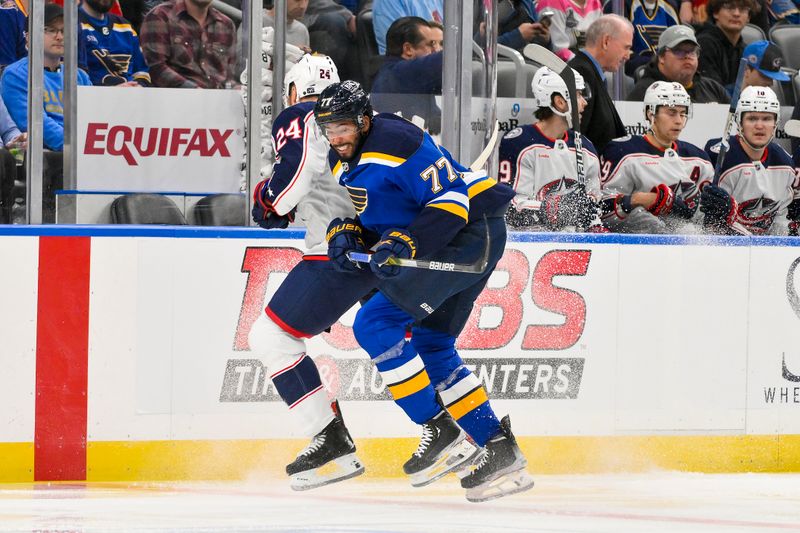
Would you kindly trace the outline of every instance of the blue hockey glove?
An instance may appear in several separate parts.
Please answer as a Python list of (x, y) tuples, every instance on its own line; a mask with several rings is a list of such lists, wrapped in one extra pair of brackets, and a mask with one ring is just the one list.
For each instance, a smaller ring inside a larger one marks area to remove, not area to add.
[(286, 215), (281, 216), (276, 213), (272, 203), (266, 196), (266, 192), (268, 188), (267, 184), (268, 180), (263, 180), (256, 185), (254, 190), (253, 201), (253, 207), (251, 212), (253, 220), (261, 227), (265, 229), (285, 228), (288, 227), (289, 223), (294, 221), (294, 216), (291, 212)]
[(361, 268), (359, 263), (351, 261), (346, 254), (351, 251), (362, 252), (366, 252), (366, 248), (363, 240), (363, 228), (359, 222), (352, 218), (336, 218), (329, 224), (326, 236), (328, 244), (328, 256), (335, 269), (340, 272), (356, 272)]
[(398, 275), (401, 271), (401, 267), (394, 265), (389, 265), (385, 263), (392, 257), (406, 259), (414, 258), (416, 252), (417, 244), (414, 238), (406, 229), (392, 228), (384, 232), (379, 243), (373, 254), (370, 262), (370, 266), (374, 274), (380, 279), (384, 280)]
[(700, 205), (699, 209), (705, 214), (704, 224), (719, 227), (730, 226), (735, 220), (738, 209), (737, 202), (725, 190), (718, 186), (711, 184), (707, 184), (701, 191)]
[(675, 216), (685, 219), (691, 219), (697, 211), (698, 205), (695, 198), (687, 201), (683, 196), (676, 195), (674, 201), (671, 212)]

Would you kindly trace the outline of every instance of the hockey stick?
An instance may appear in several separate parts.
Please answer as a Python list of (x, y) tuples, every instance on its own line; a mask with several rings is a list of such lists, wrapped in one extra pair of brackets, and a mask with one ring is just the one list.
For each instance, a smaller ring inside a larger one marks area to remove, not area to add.
[[(432, 260), (426, 260), (404, 259), (390, 256), (385, 264), (392, 266), (452, 272), (479, 274), (484, 273), (488, 265), (490, 250), (490, 239), (488, 225), (486, 227), (486, 241), (484, 250), (482, 255), (475, 263), (469, 264), (464, 264)], [(350, 251), (346, 255), (351, 261), (361, 263), (371, 263), (372, 254), (360, 252)]]
[(794, 119), (789, 119), (785, 124), (783, 129), (786, 134), (792, 137), (800, 137), (800, 120)]
[[(578, 183), (583, 187), (585, 195), (586, 187), (586, 176), (584, 154), (582, 144), (582, 135), (580, 131), (578, 100), (576, 86), (576, 81), (573, 71), (564, 61), (549, 50), (539, 45), (529, 44), (523, 50), (523, 54), (527, 58), (551, 69), (563, 79), (567, 87), (569, 94), (571, 115), (568, 126), (573, 130), (576, 160), (576, 174)], [(594, 209), (594, 216), (587, 229), (603, 228), (597, 209)]]
[(481, 169), (492, 154), (498, 141), (499, 133), (499, 122), (495, 120), (494, 124), (493, 131), (485, 147), (475, 160), (470, 164), (469, 169), (474, 172)]
[[(742, 88), (744, 74), (746, 70), (747, 60), (743, 57), (740, 61), (736, 79), (733, 90), (731, 101), (726, 119), (725, 128), (722, 134), (719, 153), (716, 161), (712, 183), (714, 185), (718, 185), (720, 178), (721, 169), (730, 147), (729, 137), (735, 114)], [(738, 222), (734, 221), (730, 226), (734, 231), (744, 236), (753, 235), (745, 226)]]
[(720, 177), (720, 171), (730, 147), (729, 139), (729, 135), (734, 119), (736, 109), (741, 92), (744, 74), (746, 70), (747, 60), (743, 57), (740, 61), (739, 66), (726, 121), (721, 140), (720, 148), (715, 167), (715, 171), (713, 181), (713, 185), (718, 185)]

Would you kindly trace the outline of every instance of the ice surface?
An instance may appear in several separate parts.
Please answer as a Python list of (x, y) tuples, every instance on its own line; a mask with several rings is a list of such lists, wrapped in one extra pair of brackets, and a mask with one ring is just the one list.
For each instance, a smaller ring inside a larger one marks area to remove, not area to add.
[(414, 490), (405, 480), (374, 480), (361, 478), (302, 493), (291, 492), (286, 479), (240, 483), (138, 483), (28, 484), (0, 485), (0, 531), (94, 532), (99, 531), (182, 531), (206, 532), (261, 531), (306, 532), (599, 532), (741, 532), (800, 531), (800, 474), (714, 474), (658, 473), (630, 475), (536, 476), (537, 485), (532, 491), (481, 504), (468, 503), (453, 476), (426, 487)]

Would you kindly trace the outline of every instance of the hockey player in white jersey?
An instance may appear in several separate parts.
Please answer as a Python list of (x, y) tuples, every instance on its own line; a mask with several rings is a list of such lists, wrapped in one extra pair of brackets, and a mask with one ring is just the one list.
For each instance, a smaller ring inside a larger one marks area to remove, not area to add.
[(651, 127), (643, 136), (629, 136), (614, 140), (607, 145), (601, 157), (602, 164), (603, 222), (613, 232), (657, 234), (670, 233), (697, 233), (701, 228), (691, 222), (697, 211), (699, 196), (698, 181), (713, 178), (713, 167), (704, 150), (678, 138), (692, 114), (691, 98), (680, 83), (658, 81), (649, 86), (644, 97), (644, 114)]
[(356, 476), (365, 471), (355, 453), (355, 446), (344, 424), (336, 402), (330, 403), (315, 363), (307, 354), (304, 340), (323, 332), (373, 288), (376, 283), (372, 276), (351, 276), (333, 271), (328, 260), (325, 233), (330, 220), (340, 217), (355, 217), (355, 211), (345, 189), (334, 179), (327, 164), (329, 144), (316, 125), (313, 111), (318, 95), (330, 84), (339, 81), (337, 70), (329, 56), (306, 55), (286, 74), (284, 92), (287, 106), (273, 122), (272, 140), (277, 158), (270, 177), (258, 183), (254, 190), (253, 220), (264, 228), (285, 228), (295, 215), (306, 227), (305, 245), (307, 249), (302, 260), (293, 268), (254, 324), (249, 335), (249, 345), (253, 354), (263, 359), (269, 369), (273, 384), (306, 435), (314, 439), (286, 469), (295, 490), (304, 490)]
[[(510, 184), (516, 192), (506, 216), (507, 224), (513, 228), (537, 231), (560, 230), (566, 228), (587, 228), (595, 216), (595, 202), (600, 199), (599, 162), (596, 150), (589, 139), (582, 137), (586, 180), (585, 187), (578, 183), (573, 129), (569, 128), (570, 100), (566, 84), (561, 77), (547, 67), (541, 67), (535, 74), (532, 81), (532, 89), (537, 109), (535, 113), (536, 123), (516, 128), (508, 132), (501, 141), (499, 152), (500, 166), (500, 180)], [(580, 113), (586, 105), (585, 82), (581, 75), (574, 71)]]
[[(718, 185), (714, 185), (710, 179), (701, 182), (700, 210), (705, 214), (704, 224), (721, 233), (731, 233), (730, 226), (737, 223), (756, 235), (766, 234), (785, 235), (789, 233), (788, 207), (796, 198), (800, 198), (795, 170), (791, 158), (782, 147), (772, 141), (778, 125), (780, 105), (775, 93), (768, 87), (751, 86), (743, 89), (734, 114), (739, 134), (729, 137), (730, 148), (720, 170)], [(705, 147), (714, 163), (720, 150), (720, 139), (711, 139)]]

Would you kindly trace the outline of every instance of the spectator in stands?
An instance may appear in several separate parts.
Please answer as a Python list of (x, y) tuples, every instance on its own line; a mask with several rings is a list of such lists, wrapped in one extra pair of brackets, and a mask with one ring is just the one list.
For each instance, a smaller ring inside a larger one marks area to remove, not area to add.
[(647, 66), (643, 76), (628, 95), (626, 100), (635, 101), (643, 101), (645, 93), (652, 83), (659, 81), (677, 82), (684, 86), (693, 103), (729, 103), (730, 99), (724, 88), (719, 82), (703, 76), (697, 72), (700, 49), (696, 39), (694, 31), (691, 27), (683, 25), (677, 25), (669, 28), (661, 34), (658, 43), (658, 54)]
[(396, 19), (387, 32), (386, 59), (377, 74), (372, 87), (372, 105), (378, 112), (399, 112), (407, 119), (413, 122), (424, 121), (423, 127), (431, 133), (439, 133), (441, 129), (441, 112), (435, 102), (434, 95), (442, 92), (442, 62), (443, 52), (433, 52), (433, 32), (428, 22), (420, 17), (409, 16)]
[(763, 40), (751, 43), (744, 48), (743, 56), (747, 62), (743, 80), (742, 89), (748, 86), (753, 86), (772, 87), (775, 80), (782, 82), (787, 82), (791, 79), (789, 75), (781, 70), (783, 63), (782, 53), (779, 47), (770, 41)]
[(0, 71), (10, 64), (22, 58), (27, 56), (27, 45), (26, 41), (27, 27), (27, 0), (17, 3), (17, 0), (3, 0), (0, 4)]
[(308, 0), (308, 5), (305, 16), (302, 20), (310, 32), (310, 45), (313, 50), (329, 56), (337, 66), (341, 79), (351, 79), (359, 76), (362, 68), (358, 63), (358, 55), (355, 37), (356, 33), (356, 17), (349, 7), (352, 3), (333, 0)]
[(373, 0), (373, 25), (379, 53), (387, 55), (387, 33), (391, 25), (400, 18), (413, 16), (421, 18), (427, 21), (434, 21), (443, 24), (443, 0)]
[(128, 21), (121, 16), (110, 13), (109, 10), (116, 4), (116, 0), (83, 0), (78, 14), (81, 28), (80, 37), (84, 42), (88, 52), (87, 56), (89, 75), (94, 85), (127, 87), (132, 86), (150, 86), (151, 81), (148, 69), (143, 56), (137, 34)]
[(629, 20), (614, 14), (606, 14), (591, 24), (586, 33), (586, 48), (580, 50), (568, 64), (581, 74), (592, 97), (582, 114), (580, 128), (581, 132), (591, 140), (600, 153), (610, 140), (626, 135), (626, 130), (610, 96), (606, 89), (604, 72), (615, 72), (630, 58), (633, 36), (633, 27)]
[(556, 54), (566, 61), (574, 57), (577, 50), (583, 47), (587, 39), (587, 34), (588, 27), (602, 16), (602, 5), (600, 0), (538, 0), (537, 7), (540, 14), (545, 8), (550, 8), (554, 13), (549, 30), (552, 43), (552, 47)]
[(9, 150), (14, 149), (26, 150), (27, 146), (27, 134), (19, 131), (1, 98), (0, 101), (0, 224), (7, 224), (11, 222), (11, 211), (14, 201), (12, 194), (17, 171), (16, 159)]
[[(643, 65), (647, 64), (657, 53), (659, 36), (668, 28), (679, 24), (678, 14), (668, 0), (627, 0), (624, 4), (624, 16), (629, 19), (637, 30), (634, 34), (632, 57), (625, 65), (625, 73), (633, 77), (636, 70)], [(604, 12), (612, 13), (613, 2), (609, 1), (605, 3)]]
[[(548, 48), (552, 47), (550, 32), (550, 26), (554, 12), (548, 9), (548, 20), (541, 21), (532, 0), (506, 0), (497, 3), (498, 19), (498, 43), (516, 50), (521, 51), (527, 44), (534, 43)], [(475, 3), (475, 15), (481, 15), (480, 2)]]
[[(44, 82), (44, 101), (43, 134), (45, 148), (60, 152), (63, 147), (63, 107), (62, 98), (64, 82), (61, 66), (64, 51), (63, 20), (63, 9), (55, 4), (46, 4), (44, 15)], [(12, 118), (22, 132), (27, 132), (28, 65), (28, 58), (26, 57), (8, 66), (2, 76), (2, 97)], [(77, 85), (92, 85), (88, 75), (80, 69), (77, 75)]]
[(150, 74), (153, 84), (160, 87), (196, 88), (219, 89), (235, 86), (234, 78), (236, 62), (236, 31), (234, 23), (226, 16), (211, 6), (212, 0), (175, 0), (157, 6), (147, 14), (142, 24), (141, 43), (145, 59), (150, 68)]
[(433, 52), (438, 52), (443, 50), (444, 38), (444, 28), (442, 24), (438, 22), (434, 21), (428, 21), (430, 29), (432, 39), (431, 44)]
[(721, 83), (726, 89), (731, 94), (738, 70), (738, 66), (745, 47), (742, 37), (743, 28), (748, 22), (750, 13), (754, 7), (754, 0), (708, 0), (708, 11), (715, 24), (706, 27), (697, 37), (701, 50), (699, 65), (700, 73)]

